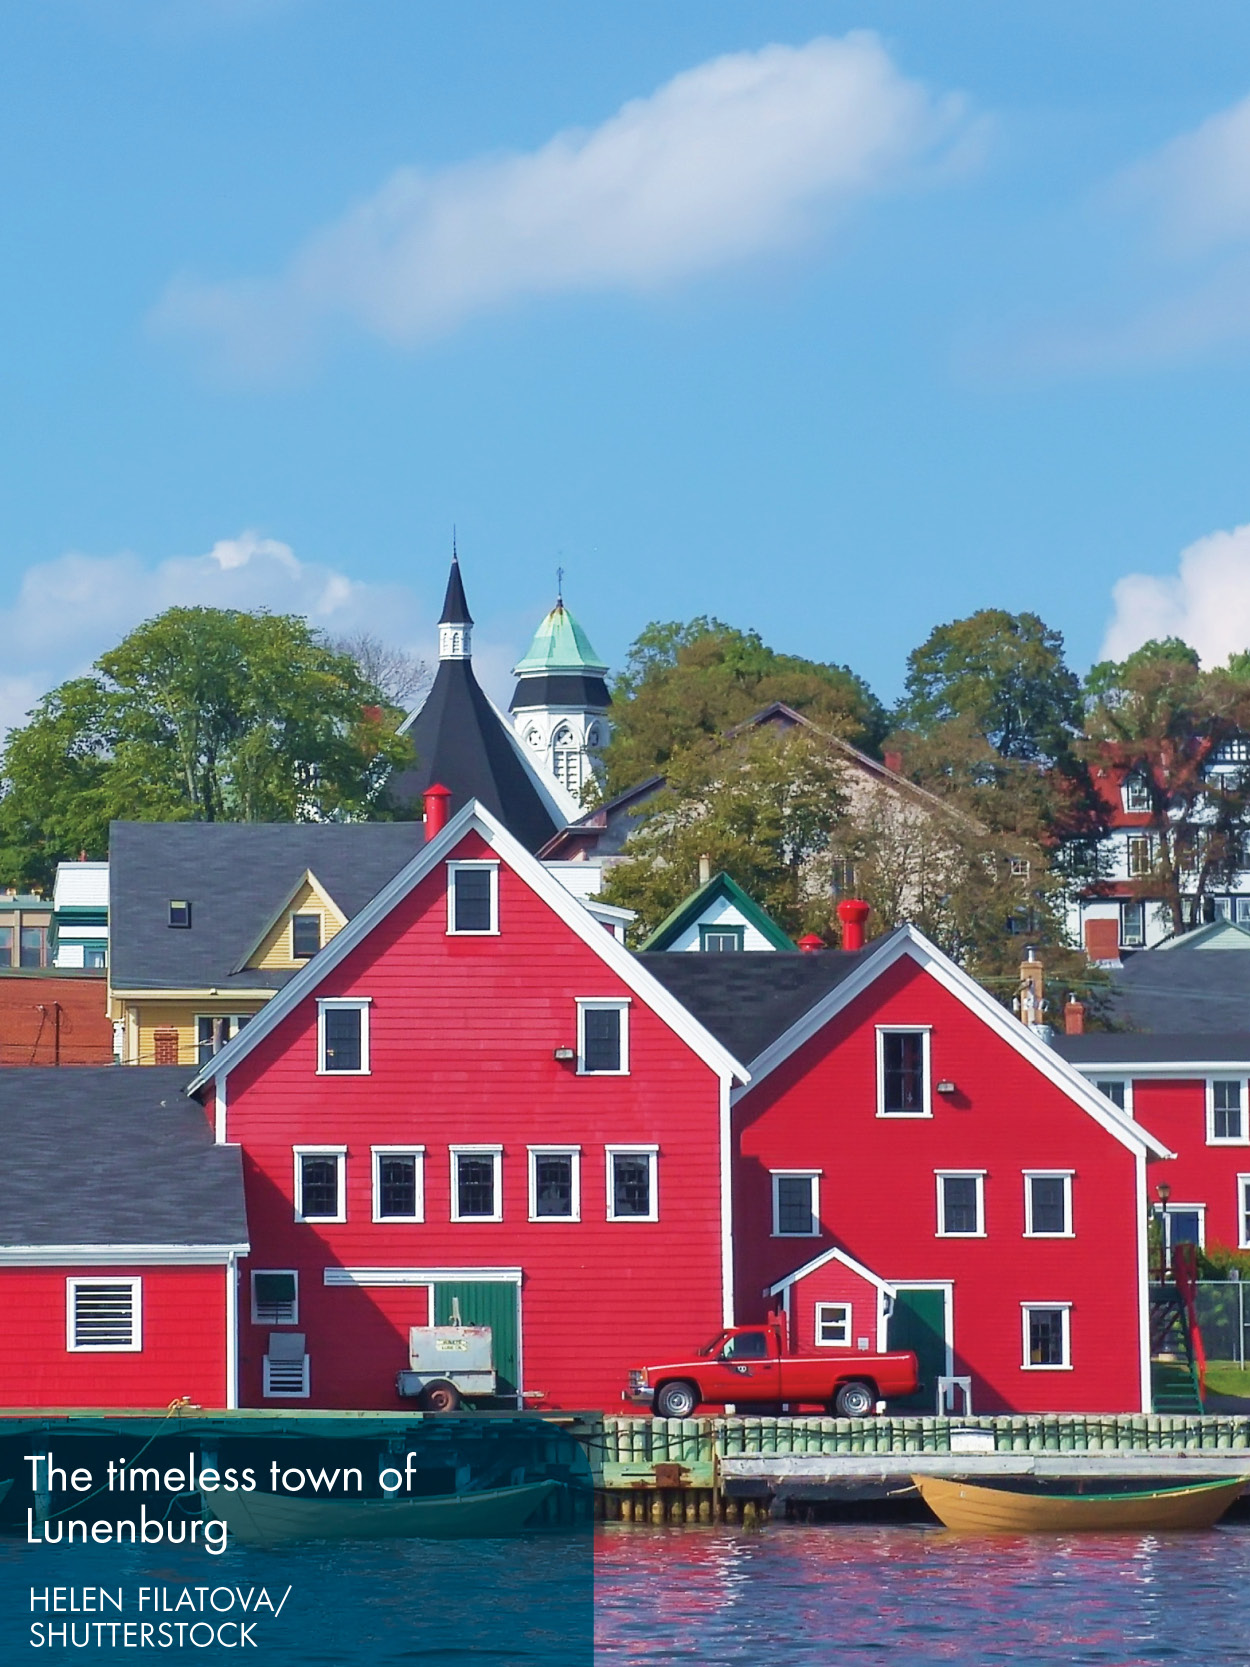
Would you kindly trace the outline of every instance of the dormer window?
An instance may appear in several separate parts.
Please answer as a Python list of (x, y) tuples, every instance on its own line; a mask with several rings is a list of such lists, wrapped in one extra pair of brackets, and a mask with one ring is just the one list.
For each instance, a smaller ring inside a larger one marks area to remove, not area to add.
[(1151, 795), (1146, 781), (1139, 775), (1132, 775), (1125, 780), (1123, 791), (1123, 802), (1125, 811), (1131, 813), (1149, 813), (1151, 809)]
[(321, 948), (321, 916), (315, 913), (296, 913), (291, 916), (291, 935), (292, 959), (305, 960), (312, 958)]
[(490, 935), (498, 932), (498, 863), (483, 861), (465, 861), (448, 863), (448, 933), (454, 935)]
[(192, 906), (190, 900), (170, 900), (168, 907), (168, 926), (175, 928), (191, 928), (191, 910)]

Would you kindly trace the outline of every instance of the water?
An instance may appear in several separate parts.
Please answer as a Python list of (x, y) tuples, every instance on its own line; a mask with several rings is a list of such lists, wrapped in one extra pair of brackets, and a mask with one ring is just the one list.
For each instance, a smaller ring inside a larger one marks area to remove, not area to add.
[(596, 1667), (685, 1661), (854, 1667), (885, 1662), (966, 1667), (1009, 1661), (1027, 1667), (1089, 1663), (1109, 1667), (1220, 1667), (1250, 1664), (1250, 1523), (1237, 1523), (1204, 1533), (965, 1540), (935, 1526), (771, 1525), (762, 1532), (723, 1529), (605, 1527), (596, 1537)]

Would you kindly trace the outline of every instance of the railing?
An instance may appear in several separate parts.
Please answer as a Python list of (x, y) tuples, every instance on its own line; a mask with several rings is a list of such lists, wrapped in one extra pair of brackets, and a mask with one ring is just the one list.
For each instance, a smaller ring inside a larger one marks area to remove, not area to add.
[(1205, 1394), (1207, 1362), (1196, 1306), (1197, 1266), (1197, 1246), (1191, 1243), (1181, 1242), (1173, 1245), (1171, 1260), (1173, 1277), (1182, 1301), (1200, 1396)]

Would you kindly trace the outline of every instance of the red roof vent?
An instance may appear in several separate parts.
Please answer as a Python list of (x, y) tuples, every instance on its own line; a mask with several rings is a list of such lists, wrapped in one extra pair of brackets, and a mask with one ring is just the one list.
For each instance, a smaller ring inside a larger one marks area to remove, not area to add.
[(451, 791), (441, 784), (432, 784), (423, 794), (425, 837), (427, 842), (435, 837), (446, 825), (449, 819), (451, 795)]
[(807, 933), (797, 940), (799, 950), (805, 954), (817, 953), (826, 947), (824, 941), (817, 933)]
[(845, 899), (837, 905), (837, 916), (842, 925), (842, 945), (845, 950), (858, 950), (863, 948), (865, 939), (864, 928), (870, 913), (870, 906), (864, 901), (857, 899)]

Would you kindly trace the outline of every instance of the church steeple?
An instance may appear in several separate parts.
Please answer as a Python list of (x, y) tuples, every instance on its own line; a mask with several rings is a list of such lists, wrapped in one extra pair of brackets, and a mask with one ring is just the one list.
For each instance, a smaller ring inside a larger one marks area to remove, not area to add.
[(439, 660), (471, 659), (471, 630), (473, 621), (466, 601), (455, 544), (453, 539), (453, 556), (439, 624)]
[(555, 605), (541, 622), (524, 657), (513, 670), (518, 682), (510, 705), (516, 731), (532, 754), (575, 800), (597, 769), (597, 755), (610, 737), (610, 724), (606, 715), (611, 702), (605, 679), (607, 665), (599, 658), (580, 624), (571, 616), (563, 600), (562, 585)]

